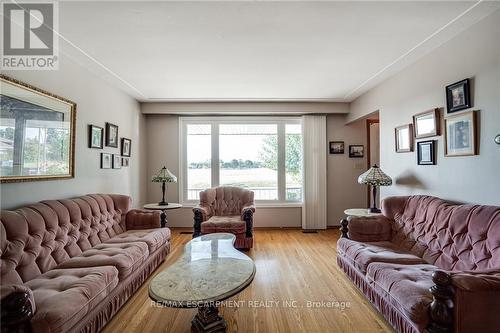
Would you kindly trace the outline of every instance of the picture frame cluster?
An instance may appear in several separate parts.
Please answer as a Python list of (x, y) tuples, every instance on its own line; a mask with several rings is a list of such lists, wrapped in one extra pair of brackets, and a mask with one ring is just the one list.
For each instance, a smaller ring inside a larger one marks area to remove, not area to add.
[[(466, 110), (472, 108), (472, 103), (470, 89), (470, 79), (467, 78), (449, 85), (445, 87), (446, 101), (446, 114), (444, 118), (441, 117), (441, 108), (436, 108), (415, 114), (412, 118), (412, 123), (395, 127), (395, 149), (396, 153), (402, 153), (413, 152), (415, 143), (413, 142), (419, 139), (435, 137), (441, 135), (441, 127), (444, 126), (444, 156), (448, 157), (461, 156), (472, 156), (478, 154), (477, 143), (477, 117), (478, 111), (474, 110)], [(417, 157), (417, 165), (436, 165), (437, 140), (416, 141)]]
[[(344, 154), (345, 152), (345, 142), (343, 141), (330, 141), (329, 144), (329, 153), (335, 155)], [(354, 144), (353, 145), (349, 145), (349, 158), (364, 158), (364, 145)]]
[(124, 137), (119, 138), (119, 127), (113, 123), (106, 122), (104, 128), (93, 124), (88, 124), (88, 147), (92, 149), (104, 149), (104, 147), (116, 148), (120, 148), (120, 153), (116, 154), (109, 152), (101, 152), (100, 157), (100, 169), (119, 169), (129, 166), (129, 159), (131, 155), (132, 140)]

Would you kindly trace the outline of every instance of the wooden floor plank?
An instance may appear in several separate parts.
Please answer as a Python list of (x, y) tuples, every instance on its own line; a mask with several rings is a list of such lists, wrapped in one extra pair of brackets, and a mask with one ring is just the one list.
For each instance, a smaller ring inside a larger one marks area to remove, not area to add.
[[(228, 332), (358, 332), (362, 333), (385, 332), (394, 332), (391, 327), (349, 280), (336, 264), (336, 242), (339, 236), (339, 231), (331, 229), (310, 234), (304, 234), (299, 230), (257, 229), (254, 234), (256, 247), (245, 253), (254, 259), (257, 272), (254, 280), (248, 288), (231, 299), (220, 311), (228, 323)], [(148, 297), (148, 287), (151, 276), (105, 328), (104, 333), (121, 332), (141, 333), (146, 332), (190, 332), (191, 319), (197, 311), (193, 309), (179, 309), (155, 307)], [(172, 251), (165, 262), (154, 272), (154, 276), (174, 262), (182, 254), (184, 244), (191, 239), (190, 235), (180, 233), (184, 229), (172, 229)], [(320, 302), (339, 301), (339, 307), (326, 307)]]

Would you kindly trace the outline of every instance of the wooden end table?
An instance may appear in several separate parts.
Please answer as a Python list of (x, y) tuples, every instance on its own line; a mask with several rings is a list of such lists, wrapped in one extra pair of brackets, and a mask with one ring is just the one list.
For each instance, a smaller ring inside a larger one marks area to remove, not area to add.
[(176, 203), (169, 203), (166, 205), (160, 205), (157, 203), (151, 203), (143, 206), (144, 209), (149, 210), (159, 210), (162, 212), (160, 216), (161, 220), (160, 224), (162, 228), (167, 226), (166, 225), (168, 221), (167, 220), (167, 213), (166, 215), (167, 210), (169, 210), (178, 209), (183, 207), (182, 204)]

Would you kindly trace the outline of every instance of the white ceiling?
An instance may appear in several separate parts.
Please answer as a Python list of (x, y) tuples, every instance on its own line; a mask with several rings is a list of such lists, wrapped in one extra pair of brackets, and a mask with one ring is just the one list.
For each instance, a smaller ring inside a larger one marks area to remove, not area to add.
[(143, 2), (70, 2), (59, 3), (61, 51), (111, 83), (141, 101), (233, 101), (237, 100), (254, 101), (351, 101), (367, 90), (499, 8), (499, 2), (409, 2)]

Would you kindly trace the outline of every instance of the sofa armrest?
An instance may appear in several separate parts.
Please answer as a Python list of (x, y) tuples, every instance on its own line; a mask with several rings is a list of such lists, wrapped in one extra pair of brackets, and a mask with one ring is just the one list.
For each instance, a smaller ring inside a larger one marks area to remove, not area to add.
[(253, 215), (255, 211), (255, 205), (252, 204), (244, 206), (241, 210), (241, 221), (245, 221), (246, 229), (245, 237), (249, 238), (253, 237)]
[(203, 205), (197, 205), (192, 210), (194, 215), (193, 234), (193, 238), (197, 237), (201, 235), (201, 223), (208, 220), (211, 216), (211, 211), (210, 207)]
[(245, 214), (249, 214), (253, 215), (256, 209), (254, 204), (250, 204), (252, 205), (247, 205), (243, 207), (242, 206), (241, 213), (241, 219), (244, 220)]
[(2, 332), (7, 331), (15, 332), (20, 331), (29, 331), (29, 325), (31, 317), (33, 316), (36, 310), (33, 292), (27, 286), (15, 284), (8, 285), (4, 285), (0, 286), (1, 312), (1, 316), (0, 320)]
[(161, 212), (156, 210), (148, 210), (132, 209), (127, 213), (126, 218), (126, 226), (127, 230), (146, 229), (160, 228), (160, 218)]
[(500, 273), (498, 269), (495, 271), (481, 271), (465, 273), (451, 273), (451, 281), (454, 291), (454, 310), (454, 322), (455, 330), (461, 332), (498, 332), (498, 318), (500, 311)]
[(342, 221), (342, 227), (348, 229), (343, 231), (347, 236), (351, 240), (363, 242), (386, 241), (391, 239), (391, 231), (392, 229), (390, 220), (381, 214), (380, 216), (362, 217), (354, 217), (352, 216), (347, 219)]
[(382, 214), (389, 219), (390, 219), (394, 220), (395, 216), (399, 214), (403, 213), (404, 210), (409, 196), (391, 196), (393, 197), (388, 197), (383, 199), (381, 202), (381, 206)]

